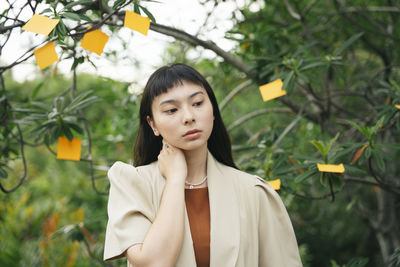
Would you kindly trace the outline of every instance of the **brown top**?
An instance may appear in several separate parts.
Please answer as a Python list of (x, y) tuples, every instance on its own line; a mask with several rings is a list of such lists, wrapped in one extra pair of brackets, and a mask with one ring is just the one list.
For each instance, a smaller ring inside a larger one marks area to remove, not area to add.
[(191, 189), (185, 189), (185, 198), (186, 206), (190, 227), (191, 235), (192, 237), (197, 267), (208, 267), (210, 263), (210, 210), (209, 205), (208, 186), (203, 188)]

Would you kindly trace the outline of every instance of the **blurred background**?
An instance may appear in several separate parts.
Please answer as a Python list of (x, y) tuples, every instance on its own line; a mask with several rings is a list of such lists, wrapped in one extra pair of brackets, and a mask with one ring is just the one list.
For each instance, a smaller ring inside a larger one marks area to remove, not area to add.
[[(400, 92), (400, 4), (396, 1), (291, 0), (277, 1), (221, 1), (173, 0), (169, 1), (95, 0), (65, 1), (18, 1), (0, 0), (0, 13), (0, 266), (127, 266), (124, 259), (106, 263), (102, 260), (105, 229), (107, 221), (108, 169), (116, 160), (132, 163), (132, 150), (138, 126), (138, 113), (142, 90), (150, 74), (162, 65), (182, 62), (191, 65), (206, 77), (213, 88), (220, 106), (222, 116), (231, 138), (235, 162), (240, 169), (258, 175), (268, 181), (280, 179), (281, 186), (278, 192), (286, 205), (295, 230), (304, 266), (400, 266)], [(80, 47), (81, 39), (90, 24), (110, 36), (101, 56)], [(21, 29), (34, 13), (61, 20), (48, 37)], [(57, 159), (58, 137), (82, 139), (81, 161)], [(32, 52), (50, 40), (54, 41), (59, 61), (41, 71)], [(152, 19), (147, 37), (123, 26), (126, 9)], [(281, 78), (287, 95), (263, 103), (259, 86)], [(318, 172), (316, 163), (344, 164), (345, 173)]]

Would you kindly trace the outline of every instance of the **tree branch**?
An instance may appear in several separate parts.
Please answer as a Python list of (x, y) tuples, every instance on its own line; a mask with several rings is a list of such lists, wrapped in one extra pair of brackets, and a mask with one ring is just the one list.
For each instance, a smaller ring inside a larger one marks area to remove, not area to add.
[(261, 109), (250, 113), (243, 116), (232, 123), (227, 129), (227, 131), (231, 131), (233, 129), (237, 127), (243, 123), (253, 118), (264, 114), (271, 113), (277, 113), (279, 112), (284, 113), (291, 112), (291, 110), (286, 108), (272, 108), (268, 109)]
[(227, 52), (222, 49), (213, 42), (211, 41), (205, 41), (200, 39), (181, 30), (177, 29), (167, 26), (151, 22), (150, 29), (156, 32), (169, 36), (173, 37), (180, 40), (185, 41), (194, 46), (201, 46), (214, 52), (218, 55), (222, 57), (225, 61), (229, 63), (239, 70), (245, 73), (251, 77), (256, 73), (251, 72), (251, 67), (238, 58)]
[(225, 107), (233, 98), (236, 95), (242, 90), (246, 88), (252, 84), (252, 80), (246, 80), (246, 81), (238, 85), (237, 87), (230, 91), (230, 92), (223, 100), (220, 105), (220, 110), (222, 111)]

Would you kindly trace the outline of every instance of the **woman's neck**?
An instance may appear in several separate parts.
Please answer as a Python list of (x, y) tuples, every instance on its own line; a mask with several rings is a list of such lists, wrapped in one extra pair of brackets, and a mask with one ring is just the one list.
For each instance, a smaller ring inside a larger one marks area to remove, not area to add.
[(187, 165), (187, 171), (188, 171), (186, 180), (190, 183), (197, 183), (202, 181), (203, 179), (207, 174), (207, 155), (208, 153), (207, 146), (205, 143), (205, 145), (195, 150), (184, 151), (186, 161)]

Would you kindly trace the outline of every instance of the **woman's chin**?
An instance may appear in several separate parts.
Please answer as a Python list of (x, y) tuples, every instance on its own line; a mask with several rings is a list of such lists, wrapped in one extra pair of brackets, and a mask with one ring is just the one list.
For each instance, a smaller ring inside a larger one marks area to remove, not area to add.
[(175, 147), (177, 147), (184, 151), (191, 151), (196, 150), (200, 148), (205, 145), (207, 146), (207, 143), (196, 143), (198, 142), (194, 143), (194, 142), (190, 144), (180, 144)]

